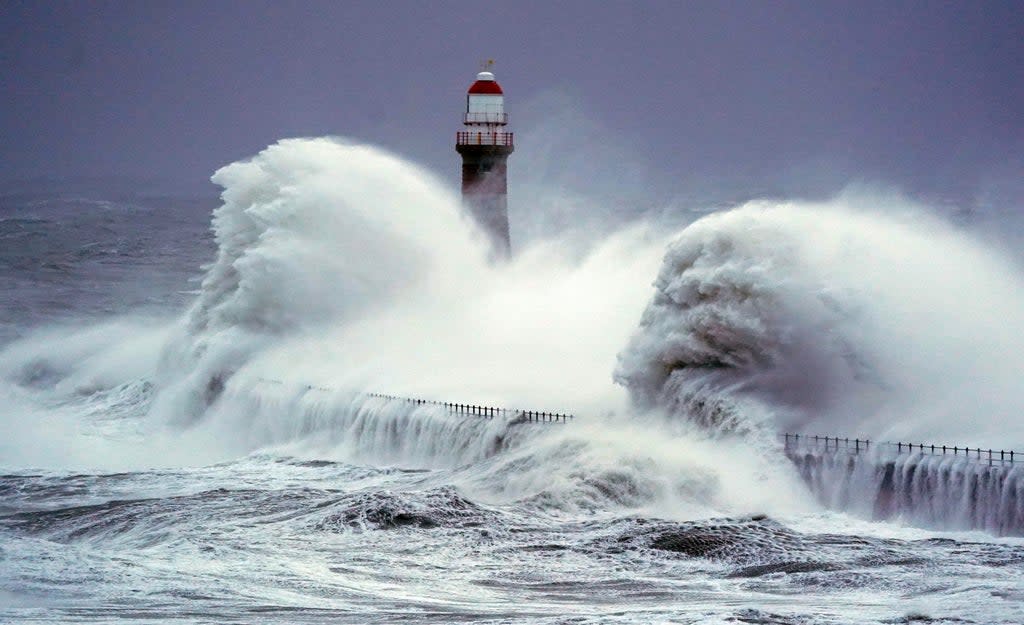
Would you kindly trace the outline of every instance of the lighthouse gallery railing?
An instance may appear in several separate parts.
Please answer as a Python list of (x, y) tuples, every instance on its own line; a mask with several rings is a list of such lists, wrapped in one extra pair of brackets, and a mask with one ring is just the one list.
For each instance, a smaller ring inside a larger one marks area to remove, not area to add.
[(457, 145), (478, 145), (501, 146), (513, 146), (513, 133), (509, 132), (475, 132), (461, 131), (457, 133)]

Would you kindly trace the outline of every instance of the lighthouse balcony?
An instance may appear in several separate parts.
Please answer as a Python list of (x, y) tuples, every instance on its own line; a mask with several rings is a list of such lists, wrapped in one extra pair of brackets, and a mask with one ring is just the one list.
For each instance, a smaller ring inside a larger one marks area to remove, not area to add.
[(466, 112), (464, 118), (466, 124), (476, 123), (506, 125), (508, 122), (508, 114), (503, 112)]
[(457, 133), (457, 145), (474, 145), (497, 146), (504, 146), (513, 147), (513, 133), (509, 132), (487, 131), (463, 131)]

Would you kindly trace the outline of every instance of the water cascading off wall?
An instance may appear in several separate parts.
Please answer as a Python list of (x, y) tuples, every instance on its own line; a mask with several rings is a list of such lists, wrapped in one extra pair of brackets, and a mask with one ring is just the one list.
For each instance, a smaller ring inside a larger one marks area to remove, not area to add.
[(787, 443), (786, 455), (796, 466), (806, 484), (820, 503), (832, 509), (845, 510), (867, 519), (900, 521), (914, 526), (941, 529), (981, 530), (1002, 536), (1024, 536), (1024, 463), (996, 458), (990, 460), (982, 450), (976, 458), (964, 453), (936, 454), (923, 451), (901, 453), (892, 445), (885, 444), (863, 447), (856, 453), (846, 446), (825, 447)]

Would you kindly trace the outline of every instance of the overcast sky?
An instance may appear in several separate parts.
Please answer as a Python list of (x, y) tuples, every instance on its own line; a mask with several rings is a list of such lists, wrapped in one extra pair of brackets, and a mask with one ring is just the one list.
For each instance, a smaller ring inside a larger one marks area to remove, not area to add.
[[(550, 168), (561, 178), (593, 176), (615, 185), (615, 160), (621, 158), (623, 185), (648, 185), (665, 197), (716, 188), (822, 191), (856, 180), (893, 185), (911, 192), (971, 199), (987, 184), (1021, 177), (1024, 148), (1024, 4), (1017, 2), (521, 2), (86, 2), (5, 2), (0, 5), (0, 137), (1, 179), (109, 175), (154, 177), (184, 189), (201, 189), (214, 169), (288, 136), (339, 134), (379, 144), (413, 159), (455, 183), (459, 164), (452, 145), (466, 91), (482, 59), (493, 57), (518, 139), (511, 173)], [(585, 157), (590, 150), (600, 154), (598, 167)]]

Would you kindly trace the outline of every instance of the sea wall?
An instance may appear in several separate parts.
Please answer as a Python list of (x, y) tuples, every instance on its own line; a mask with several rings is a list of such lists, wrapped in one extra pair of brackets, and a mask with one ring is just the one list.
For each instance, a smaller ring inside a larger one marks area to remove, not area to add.
[(878, 520), (902, 520), (915, 526), (954, 530), (977, 529), (999, 535), (1024, 536), (1024, 462), (999, 458), (999, 451), (991, 460), (986, 450), (954, 453), (932, 453), (929, 446), (909, 450), (903, 445), (852, 443), (827, 446), (808, 438), (808, 442), (786, 441), (786, 454), (797, 467), (801, 476), (816, 498), (825, 506)]

